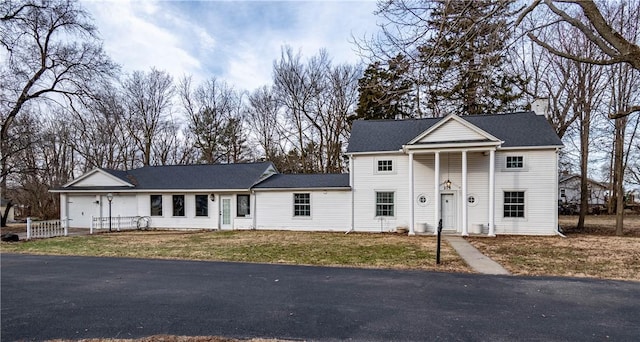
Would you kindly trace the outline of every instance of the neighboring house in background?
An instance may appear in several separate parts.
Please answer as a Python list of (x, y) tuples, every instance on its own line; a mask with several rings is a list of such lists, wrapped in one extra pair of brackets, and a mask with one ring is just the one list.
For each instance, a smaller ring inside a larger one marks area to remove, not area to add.
[[(15, 206), (12, 206), (9, 210), (7, 217), (6, 222), (14, 222), (15, 220)], [(6, 206), (8, 205), (9, 201), (6, 199), (2, 198), (1, 200), (0, 198), (0, 211), (3, 215), (5, 214)]]
[[(564, 204), (572, 204), (579, 205), (581, 193), (580, 189), (581, 177), (580, 175), (564, 175), (560, 177), (558, 184), (559, 192), (558, 202)], [(588, 196), (588, 204), (591, 208), (596, 207), (603, 208), (607, 205), (607, 201), (609, 194), (609, 188), (604, 184), (587, 178), (587, 185), (589, 193)]]
[(411, 234), (427, 230), (433, 233), (441, 220), (444, 231), (464, 235), (471, 233), (553, 235), (557, 229), (558, 168), (557, 153), (563, 145), (544, 116), (529, 112), (520, 113), (404, 120), (354, 121), (346, 154), (349, 159), (349, 174), (279, 174), (271, 163), (168, 166), (145, 167), (128, 171), (96, 169), (53, 191), (61, 194), (61, 217), (69, 218), (71, 227), (89, 227), (92, 216), (107, 216), (107, 193), (114, 194), (112, 209), (114, 215), (151, 217), (150, 226), (156, 228), (241, 229), (269, 229), (331, 231), (391, 231), (406, 226)]

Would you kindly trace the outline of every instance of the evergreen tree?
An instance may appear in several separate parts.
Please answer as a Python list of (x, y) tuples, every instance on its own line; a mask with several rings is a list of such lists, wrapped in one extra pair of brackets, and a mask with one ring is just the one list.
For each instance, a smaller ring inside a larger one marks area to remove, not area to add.
[(525, 83), (518, 75), (508, 73), (503, 66), (507, 63), (505, 51), (510, 38), (509, 21), (513, 14), (510, 9), (511, 0), (478, 0), (476, 1), (436, 1), (427, 24), (432, 34), (425, 44), (418, 48), (419, 57), (427, 71), (425, 80), (429, 97), (429, 107), (437, 113), (445, 114), (454, 113), (461, 115), (500, 112), (515, 109), (515, 102), (523, 95), (517, 89)]
[(403, 55), (399, 55), (389, 61), (386, 68), (379, 62), (375, 62), (369, 65), (362, 77), (358, 82), (359, 97), (356, 112), (357, 113), (349, 119), (393, 119), (399, 117), (405, 118), (414, 116), (411, 96), (412, 84), (407, 77), (409, 70), (409, 64)]

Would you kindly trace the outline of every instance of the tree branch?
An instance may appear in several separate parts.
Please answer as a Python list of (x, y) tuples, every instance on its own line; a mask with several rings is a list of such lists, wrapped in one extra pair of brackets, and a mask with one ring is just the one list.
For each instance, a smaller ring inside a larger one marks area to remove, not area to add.
[(629, 115), (635, 112), (640, 112), (640, 105), (635, 105), (625, 110), (621, 110), (617, 112), (608, 114), (609, 119), (617, 119), (628, 116)]

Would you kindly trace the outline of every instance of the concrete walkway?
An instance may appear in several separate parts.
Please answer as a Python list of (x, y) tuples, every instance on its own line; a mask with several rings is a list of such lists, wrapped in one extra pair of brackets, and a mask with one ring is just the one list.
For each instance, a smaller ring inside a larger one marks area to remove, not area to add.
[(496, 275), (509, 275), (510, 273), (499, 264), (483, 254), (469, 243), (461, 236), (444, 235), (445, 240), (450, 244), (472, 269), (480, 273)]

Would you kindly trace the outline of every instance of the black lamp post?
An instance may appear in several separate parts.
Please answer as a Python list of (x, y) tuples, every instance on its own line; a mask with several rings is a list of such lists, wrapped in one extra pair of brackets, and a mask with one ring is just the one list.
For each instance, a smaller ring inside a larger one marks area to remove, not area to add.
[(112, 210), (112, 204), (113, 194), (108, 192), (107, 197), (109, 204), (109, 232), (113, 231), (112, 230), (112, 213), (111, 208)]

